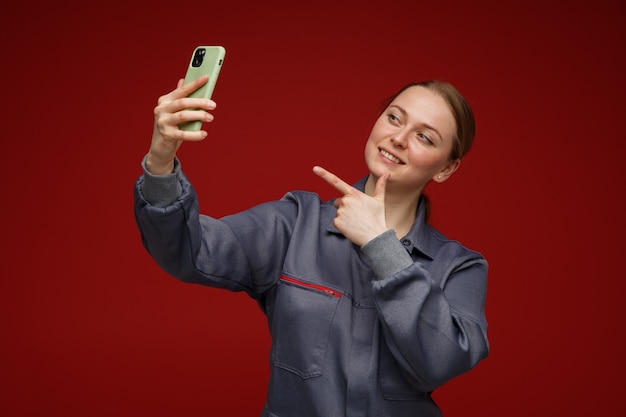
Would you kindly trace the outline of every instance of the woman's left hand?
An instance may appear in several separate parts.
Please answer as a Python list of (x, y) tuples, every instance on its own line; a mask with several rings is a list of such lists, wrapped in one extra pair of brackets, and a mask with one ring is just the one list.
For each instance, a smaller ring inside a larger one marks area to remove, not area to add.
[(336, 228), (353, 243), (362, 246), (374, 238), (388, 230), (385, 218), (385, 192), (388, 174), (382, 176), (377, 180), (374, 195), (370, 196), (349, 185), (334, 174), (316, 165), (312, 171), (341, 193), (342, 197), (336, 199), (334, 204), (337, 208), (337, 213), (334, 222)]

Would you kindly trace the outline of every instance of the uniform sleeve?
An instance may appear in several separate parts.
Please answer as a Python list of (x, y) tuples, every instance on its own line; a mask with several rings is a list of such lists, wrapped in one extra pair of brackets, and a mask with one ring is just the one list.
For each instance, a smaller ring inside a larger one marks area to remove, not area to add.
[[(379, 279), (373, 282), (374, 297), (387, 347), (399, 365), (404, 376), (420, 391), (431, 391), (452, 378), (470, 370), (489, 354), (489, 347), (486, 333), (487, 327), (484, 311), (488, 269), (487, 262), (478, 253), (468, 250), (453, 242), (443, 245), (429, 269), (420, 263), (414, 261), (393, 234), (386, 233), (362, 248), (370, 260)], [(438, 274), (437, 279), (433, 279), (433, 274)]]
[[(184, 173), (178, 172), (180, 195), (168, 205), (161, 207), (151, 204), (144, 194), (145, 174), (139, 178), (135, 186), (134, 214), (144, 247), (160, 267), (170, 275), (185, 282), (200, 284), (236, 291), (244, 291), (256, 299), (278, 280), (292, 230), (292, 220), (297, 210), (294, 204), (287, 201), (278, 201), (263, 204), (238, 214), (219, 219), (200, 214), (197, 195)], [(154, 188), (152, 183), (148, 189)]]

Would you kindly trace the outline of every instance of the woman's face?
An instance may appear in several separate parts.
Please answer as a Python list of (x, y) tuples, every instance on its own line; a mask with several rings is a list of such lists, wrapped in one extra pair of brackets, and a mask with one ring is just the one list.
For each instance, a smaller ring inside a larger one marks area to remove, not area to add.
[(454, 118), (447, 104), (443, 98), (430, 90), (419, 85), (409, 88), (396, 97), (374, 124), (365, 148), (365, 159), (369, 170), (376, 179), (386, 173), (390, 174), (388, 184), (397, 188), (421, 192), (429, 181), (443, 182), (455, 171), (460, 161), (451, 161), (449, 158), (453, 145), (456, 127)]

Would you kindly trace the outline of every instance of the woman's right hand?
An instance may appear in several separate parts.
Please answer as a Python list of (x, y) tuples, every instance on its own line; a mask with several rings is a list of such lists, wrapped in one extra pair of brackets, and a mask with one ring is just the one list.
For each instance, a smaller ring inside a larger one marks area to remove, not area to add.
[[(154, 111), (155, 118), (151, 145), (146, 160), (146, 167), (151, 174), (158, 175), (163, 175), (171, 173), (174, 167), (174, 160), (177, 150), (184, 141), (201, 141), (207, 137), (207, 132), (202, 130), (194, 132), (180, 130), (178, 125), (183, 122), (199, 120), (203, 122), (209, 122), (213, 121), (213, 116), (209, 111), (216, 109), (216, 103), (212, 100), (186, 97), (207, 82), (209, 76), (205, 75), (185, 85), (183, 79), (179, 80), (177, 88), (169, 93), (160, 97)], [(197, 110), (185, 110), (187, 109), (199, 109)]]

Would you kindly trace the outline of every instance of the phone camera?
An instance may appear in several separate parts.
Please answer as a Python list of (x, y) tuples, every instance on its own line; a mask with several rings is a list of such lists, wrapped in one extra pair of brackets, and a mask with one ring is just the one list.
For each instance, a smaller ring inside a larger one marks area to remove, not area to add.
[(202, 48), (200, 48), (195, 51), (194, 56), (192, 62), (192, 66), (195, 67), (200, 67), (204, 59), (204, 57), (206, 53), (206, 49)]

